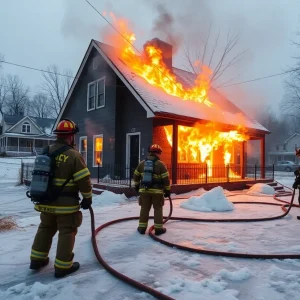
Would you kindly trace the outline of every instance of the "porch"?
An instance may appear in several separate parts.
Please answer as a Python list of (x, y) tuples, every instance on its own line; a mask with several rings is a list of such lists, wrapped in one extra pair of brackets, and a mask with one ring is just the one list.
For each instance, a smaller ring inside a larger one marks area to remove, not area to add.
[(0, 137), (0, 153), (6, 153), (7, 156), (25, 155), (26, 156), (39, 154), (45, 146), (49, 145), (53, 139), (54, 138), (36, 137), (17, 137), (7, 136), (3, 135), (5, 136)]

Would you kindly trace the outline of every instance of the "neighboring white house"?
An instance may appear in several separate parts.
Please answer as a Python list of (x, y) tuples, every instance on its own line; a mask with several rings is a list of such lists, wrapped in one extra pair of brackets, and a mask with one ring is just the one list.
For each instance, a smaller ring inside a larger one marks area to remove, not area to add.
[(300, 134), (296, 133), (295, 133), (287, 139), (284, 143), (273, 146), (271, 150), (267, 153), (267, 163), (270, 164), (275, 164), (279, 161), (292, 161), (298, 163), (300, 162), (300, 161), (295, 155), (295, 148), (300, 148)]
[(30, 155), (34, 155), (40, 152), (44, 146), (48, 145), (52, 141), (56, 139), (51, 133), (55, 120), (56, 119), (40, 118), (25, 116), (17, 116), (3, 115), (1, 123), (0, 140), (0, 153), (6, 153), (7, 156)]

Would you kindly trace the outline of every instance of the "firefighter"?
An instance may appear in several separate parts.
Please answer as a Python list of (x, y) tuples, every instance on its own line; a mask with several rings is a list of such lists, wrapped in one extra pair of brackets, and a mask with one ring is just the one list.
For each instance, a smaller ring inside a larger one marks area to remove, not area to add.
[[(79, 132), (77, 125), (72, 121), (68, 119), (63, 119), (58, 124), (56, 128), (53, 132), (57, 137), (55, 143), (49, 146), (49, 154), (64, 146), (69, 145), (69, 149), (55, 157), (54, 176), (51, 187), (51, 189), (59, 189), (68, 178), (72, 178), (66, 185), (55, 200), (51, 201), (47, 205), (43, 204), (36, 204), (34, 209), (40, 212), (40, 217), (41, 221), (39, 226), (32, 246), (30, 258), (31, 260), (30, 269), (37, 270), (45, 266), (49, 263), (49, 259), (48, 254), (51, 247), (53, 236), (59, 231), (56, 255), (54, 266), (55, 270), (54, 276), (57, 278), (63, 277), (78, 270), (81, 265), (77, 262), (73, 262), (74, 253), (73, 250), (78, 227), (82, 224), (82, 213), (79, 208), (88, 209), (92, 203), (92, 189), (90, 177), (90, 173), (80, 153), (75, 150), (75, 134)], [(79, 190), (84, 199), (79, 204)]]
[(150, 210), (153, 204), (154, 214), (154, 222), (155, 234), (158, 235), (164, 234), (166, 232), (166, 228), (163, 227), (163, 213), (164, 197), (170, 197), (170, 185), (169, 174), (167, 168), (160, 158), (162, 151), (161, 146), (154, 144), (149, 147), (149, 154), (147, 160), (153, 161), (152, 183), (147, 188), (140, 183), (143, 181), (144, 169), (146, 160), (141, 161), (134, 172), (134, 176), (133, 177), (135, 186), (135, 190), (140, 193), (139, 200), (139, 204), (141, 207), (140, 212), (139, 225), (137, 229), (140, 234), (145, 234), (148, 225), (149, 215)]
[[(297, 189), (298, 187), (299, 190), (300, 191), (299, 186), (300, 188), (300, 170), (298, 167), (298, 169), (294, 171), (294, 175), (296, 176), (294, 183), (292, 187), (295, 189)], [(300, 147), (298, 150), (296, 147), (295, 151), (295, 155), (299, 158), (300, 158)], [(300, 192), (299, 192), (298, 201), (300, 206)]]

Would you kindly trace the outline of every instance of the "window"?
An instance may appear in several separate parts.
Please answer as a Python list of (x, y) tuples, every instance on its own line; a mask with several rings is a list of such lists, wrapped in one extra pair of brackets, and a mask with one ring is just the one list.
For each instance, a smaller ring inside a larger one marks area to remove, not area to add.
[(96, 108), (101, 108), (105, 106), (105, 77), (97, 82), (97, 103)]
[(105, 106), (105, 77), (102, 77), (102, 78), (96, 81), (92, 82), (88, 84), (88, 92), (87, 107), (87, 111), (93, 110), (96, 108), (101, 108)]
[(95, 95), (96, 83), (90, 83), (88, 86), (88, 92), (87, 109), (88, 111), (96, 109), (95, 108)]
[(102, 166), (103, 162), (103, 135), (96, 135), (98, 136), (94, 136), (93, 141), (93, 166), (96, 167), (99, 165)]
[(22, 126), (22, 132), (25, 133), (30, 133), (31, 126), (30, 126), (29, 122), (24, 122)]
[(283, 147), (283, 151), (286, 151), (286, 144), (284, 144)]
[(81, 154), (85, 162), (87, 163), (87, 137), (85, 136), (81, 137), (80, 136), (79, 143), (79, 151)]

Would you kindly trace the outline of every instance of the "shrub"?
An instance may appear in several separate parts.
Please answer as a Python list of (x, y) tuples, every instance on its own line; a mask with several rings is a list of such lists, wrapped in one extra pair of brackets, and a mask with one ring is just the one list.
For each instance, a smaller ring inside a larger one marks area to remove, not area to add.
[(17, 225), (14, 220), (10, 217), (0, 217), (0, 232), (11, 230), (17, 227)]

